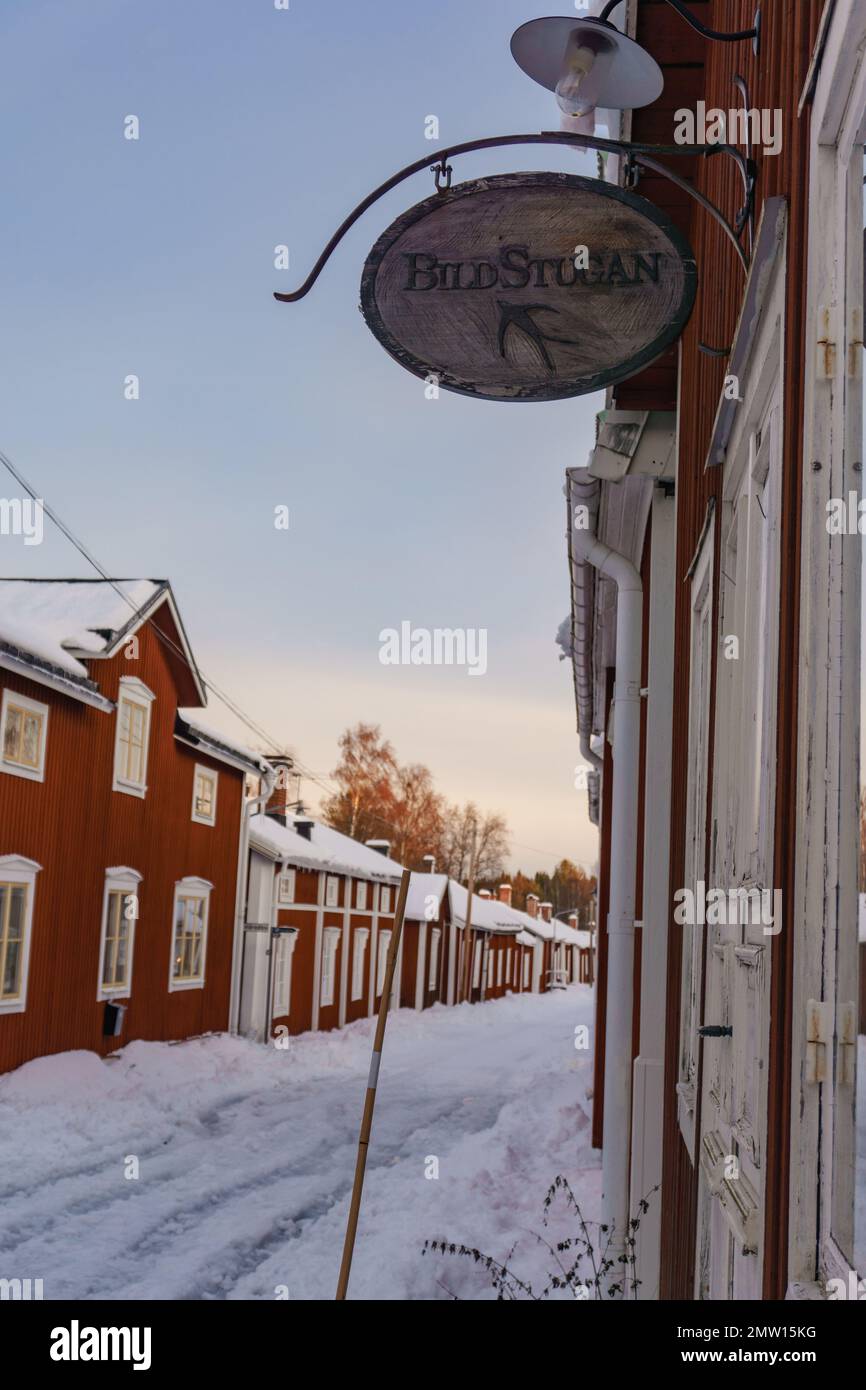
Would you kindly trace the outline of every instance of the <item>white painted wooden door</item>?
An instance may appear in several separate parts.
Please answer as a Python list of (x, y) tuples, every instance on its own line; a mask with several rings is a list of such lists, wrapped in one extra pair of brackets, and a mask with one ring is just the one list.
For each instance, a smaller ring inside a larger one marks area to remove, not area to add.
[(726, 462), (721, 531), (720, 586), (715, 745), (702, 1028), (728, 1030), (720, 1035), (703, 1034), (699, 1158), (699, 1255), (696, 1274), (697, 1296), (713, 1300), (761, 1298), (764, 1207), (771, 939), (781, 926), (781, 909), (772, 881), (778, 626), (778, 488), (781, 465), (780, 329), (771, 300), (763, 350), (754, 354), (760, 370), (743, 387), (745, 407)]

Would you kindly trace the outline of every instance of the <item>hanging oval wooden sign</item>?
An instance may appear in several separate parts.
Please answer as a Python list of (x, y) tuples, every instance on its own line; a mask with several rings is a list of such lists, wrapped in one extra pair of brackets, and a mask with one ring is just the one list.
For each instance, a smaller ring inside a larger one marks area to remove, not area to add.
[(631, 376), (653, 361), (680, 335), (692, 310), (697, 282), (694, 256), (685, 238), (663, 213), (646, 199), (607, 183), (578, 176), (538, 172), (497, 176), (460, 184), (409, 209), (382, 234), (367, 259), (361, 285), (361, 308), (368, 326), (390, 354), (406, 369), (451, 391), (490, 400), (553, 400), (584, 394)]

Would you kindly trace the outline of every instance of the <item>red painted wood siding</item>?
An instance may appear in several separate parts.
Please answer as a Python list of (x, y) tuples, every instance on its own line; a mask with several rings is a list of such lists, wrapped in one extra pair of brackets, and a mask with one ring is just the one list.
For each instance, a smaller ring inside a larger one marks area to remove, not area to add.
[[(243, 774), (176, 741), (174, 733), (177, 693), (165, 648), (147, 623), (139, 632), (139, 659), (128, 660), (123, 656), (90, 663), (90, 674), (105, 695), (116, 701), (121, 674), (138, 677), (153, 691), (147, 774), (147, 795), (143, 799), (112, 790), (116, 716), (86, 705), (26, 679), (0, 671), (0, 688), (10, 688), (49, 705), (44, 782), (0, 774), (0, 854), (24, 855), (43, 866), (36, 878), (26, 1012), (0, 1015), (0, 1072), (40, 1055), (79, 1048), (108, 1053), (134, 1038), (175, 1039), (227, 1027)], [(141, 874), (131, 989), (123, 1032), (118, 1039), (101, 1036), (105, 1003), (97, 1000), (101, 923), (106, 867), (129, 866)], [(170, 992), (168, 987), (173, 928), (172, 913), (175, 882), (190, 875), (211, 881), (204, 988)], [(217, 821), (212, 828), (191, 820), (194, 768), (197, 761), (218, 771)], [(177, 640), (166, 608), (156, 614), (159, 627)]]

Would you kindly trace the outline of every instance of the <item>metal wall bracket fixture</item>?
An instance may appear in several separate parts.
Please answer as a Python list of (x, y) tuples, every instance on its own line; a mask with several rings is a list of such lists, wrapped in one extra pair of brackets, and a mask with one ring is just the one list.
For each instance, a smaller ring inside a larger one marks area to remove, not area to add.
[[(451, 146), (406, 166), (367, 195), (346, 218), (328, 242), (307, 278), (297, 290), (288, 293), (274, 292), (274, 299), (293, 304), (307, 295), (341, 240), (366, 211), (400, 183), (418, 173), (430, 170), (434, 172), (437, 191), (446, 197), (450, 185), (451, 169), (447, 161), (460, 155), (481, 150), (528, 144), (561, 145), (577, 149), (625, 155), (630, 163), (653, 171), (676, 185), (708, 212), (722, 228), (734, 247), (744, 273), (748, 274), (749, 258), (739, 241), (743, 230), (753, 222), (757, 164), (733, 146), (723, 143), (695, 145), (659, 145), (639, 144), (568, 132), (540, 132), (542, 133), (489, 137)], [(721, 154), (726, 155), (736, 163), (743, 183), (744, 202), (732, 225), (718, 207), (686, 180), (659, 162), (655, 156), (674, 157), (699, 156), (709, 158)]]

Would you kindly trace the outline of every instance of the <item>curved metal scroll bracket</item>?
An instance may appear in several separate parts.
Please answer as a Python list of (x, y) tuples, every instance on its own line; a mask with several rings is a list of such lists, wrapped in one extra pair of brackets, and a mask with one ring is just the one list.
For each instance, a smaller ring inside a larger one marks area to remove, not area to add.
[(445, 171), (448, 160), (459, 155), (486, 149), (528, 144), (553, 144), (626, 155), (632, 162), (664, 177), (688, 194), (718, 222), (733, 245), (744, 273), (748, 273), (749, 261), (741, 245), (735, 228), (715, 205), (688, 182), (656, 160), (655, 156), (713, 156), (724, 153), (737, 164), (743, 184), (746, 210), (750, 210), (753, 202), (756, 172), (754, 162), (745, 158), (736, 147), (721, 143), (708, 145), (644, 145), (567, 132), (542, 132), (535, 134), (490, 137), (447, 147), (439, 153), (430, 154), (405, 167), (367, 195), (346, 218), (328, 242), (307, 278), (297, 290), (288, 293), (274, 292), (274, 298), (280, 302), (293, 303), (303, 298), (311, 289), (339, 243), (364, 213), (391, 190), (410, 177), (426, 170)]

